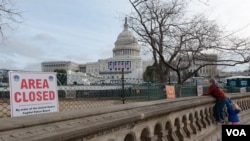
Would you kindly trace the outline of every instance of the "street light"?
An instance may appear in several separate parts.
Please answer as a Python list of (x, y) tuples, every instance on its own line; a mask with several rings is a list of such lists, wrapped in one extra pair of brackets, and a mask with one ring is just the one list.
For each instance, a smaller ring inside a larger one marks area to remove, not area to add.
[(122, 84), (122, 96), (121, 94), (122, 103), (125, 104), (125, 94), (124, 81), (124, 68), (122, 68), (122, 78), (121, 76)]

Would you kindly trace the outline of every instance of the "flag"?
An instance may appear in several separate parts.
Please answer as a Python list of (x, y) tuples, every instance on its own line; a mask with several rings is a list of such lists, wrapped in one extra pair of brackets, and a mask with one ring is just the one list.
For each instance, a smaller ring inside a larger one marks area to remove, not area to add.
[(125, 66), (125, 68), (128, 68), (128, 61), (126, 61)]
[(129, 69), (130, 67), (131, 69), (131, 61), (126, 61), (125, 68)]
[(108, 67), (108, 69), (113, 69), (112, 63), (113, 64), (112, 62), (107, 63), (109, 64)]
[(120, 64), (120, 60), (119, 62), (118, 60), (117, 65), (118, 63), (117, 68), (120, 69), (121, 68)]
[(121, 61), (121, 68), (124, 68), (125, 64), (124, 66), (124, 61)]

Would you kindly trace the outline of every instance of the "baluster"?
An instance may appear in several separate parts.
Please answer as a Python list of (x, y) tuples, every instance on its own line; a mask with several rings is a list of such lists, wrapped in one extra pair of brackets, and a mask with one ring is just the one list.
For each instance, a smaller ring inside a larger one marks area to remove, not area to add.
[(189, 116), (190, 126), (193, 131), (194, 134), (197, 134), (198, 132), (198, 127), (196, 125), (193, 114), (191, 113)]
[(170, 131), (167, 133), (169, 134), (168, 139), (172, 141), (179, 141), (179, 140), (176, 134), (176, 127), (172, 125), (172, 124), (169, 120), (166, 124), (166, 130)]
[(201, 131), (202, 127), (201, 120), (200, 121), (201, 117), (197, 114), (199, 113), (195, 112), (195, 118), (194, 119), (199, 131)]
[(162, 141), (169, 141), (170, 140), (168, 136), (169, 136), (169, 130), (166, 130), (162, 131)]
[(208, 124), (206, 121), (204, 112), (203, 111), (202, 109), (200, 112), (200, 120), (203, 128), (206, 128)]
[(141, 133), (141, 141), (151, 141), (151, 137), (150, 132), (148, 128), (144, 128)]
[(154, 137), (150, 140), (155, 141), (162, 141), (163, 136), (162, 127), (160, 124), (156, 124), (154, 130)]
[(247, 107), (246, 103), (247, 103), (245, 99), (243, 102), (244, 107), (243, 105), (245, 111), (246, 109), (247, 111)]
[(184, 125), (184, 127), (183, 128), (187, 136), (187, 137), (191, 138), (191, 137), (193, 133), (193, 131), (191, 127), (191, 123), (189, 120), (188, 121), (186, 116), (183, 116), (183, 120), (182, 121)]
[(187, 136), (183, 129), (184, 125), (181, 121), (180, 123), (180, 119), (178, 118), (175, 119), (176, 134), (176, 136), (177, 134), (180, 141), (186, 140), (185, 139)]
[(250, 104), (248, 99), (247, 101), (246, 99), (246, 110), (250, 109), (249, 108), (249, 104)]
[(212, 122), (212, 124), (215, 124), (215, 120), (214, 115), (213, 107), (210, 107), (209, 110), (210, 116), (209, 116)]
[(209, 110), (207, 109), (205, 109), (205, 118), (209, 126), (210, 125), (212, 124), (212, 121), (209, 115)]

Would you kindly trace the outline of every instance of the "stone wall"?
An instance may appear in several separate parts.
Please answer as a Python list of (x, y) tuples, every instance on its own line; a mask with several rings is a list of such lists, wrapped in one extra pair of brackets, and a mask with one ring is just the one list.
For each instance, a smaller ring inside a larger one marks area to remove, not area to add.
[[(25, 141), (35, 140), (40, 141), (61, 141), (65, 140), (76, 141), (220, 141), (221, 135), (221, 125), (215, 123), (212, 114), (212, 108), (214, 104), (214, 99), (211, 97), (201, 96), (203, 97), (189, 97), (170, 100), (162, 100), (151, 102), (144, 102), (113, 106), (95, 108), (91, 109), (79, 110), (28, 116), (24, 117), (19, 117), (0, 119), (0, 141), (24, 140)], [(242, 124), (249, 124), (250, 114), (250, 94), (232, 94), (231, 98), (238, 103), (243, 110), (240, 115)]]

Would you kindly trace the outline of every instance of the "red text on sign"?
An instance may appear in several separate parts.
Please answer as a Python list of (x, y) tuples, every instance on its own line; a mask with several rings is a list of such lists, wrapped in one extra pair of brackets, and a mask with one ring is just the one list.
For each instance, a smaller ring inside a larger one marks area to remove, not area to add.
[(21, 82), (21, 89), (40, 89), (49, 88), (48, 80), (46, 79), (22, 79)]
[(15, 102), (19, 103), (20, 102), (27, 102), (42, 101), (50, 101), (55, 99), (55, 95), (54, 91), (40, 91), (34, 92), (32, 91), (28, 93), (22, 92), (18, 92), (14, 93), (14, 98)]

